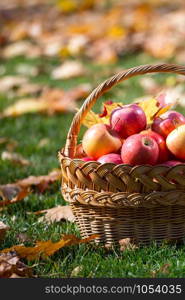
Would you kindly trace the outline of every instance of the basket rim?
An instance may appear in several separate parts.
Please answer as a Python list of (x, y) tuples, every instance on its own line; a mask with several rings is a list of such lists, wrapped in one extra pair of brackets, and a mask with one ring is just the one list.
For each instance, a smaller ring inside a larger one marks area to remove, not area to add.
[(82, 160), (83, 157), (79, 158), (76, 157), (72, 158), (66, 155), (65, 154), (65, 149), (63, 146), (58, 152), (58, 156), (60, 164), (62, 164), (62, 160), (67, 159), (68, 159), (71, 161), (78, 162), (80, 161), (83, 165), (88, 164), (93, 162), (93, 164), (95, 163), (100, 166), (106, 165), (121, 166), (126, 166), (131, 168), (131, 171), (134, 170), (139, 167), (143, 166), (153, 168), (155, 169), (157, 167), (164, 167), (164, 169), (170, 169), (170, 170), (174, 169), (178, 169), (178, 167), (182, 167), (183, 165), (185, 168), (185, 162), (174, 166), (169, 166), (165, 165), (162, 163), (157, 164), (153, 165), (147, 164), (138, 165), (132, 166), (134, 165), (127, 164), (121, 163), (123, 164), (107, 163), (101, 163), (95, 160), (90, 161), (86, 161), (88, 162)]

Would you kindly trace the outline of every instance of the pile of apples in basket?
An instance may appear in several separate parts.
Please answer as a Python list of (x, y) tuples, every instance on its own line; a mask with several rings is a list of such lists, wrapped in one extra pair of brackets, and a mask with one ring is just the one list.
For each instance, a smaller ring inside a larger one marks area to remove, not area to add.
[(174, 166), (180, 164), (185, 163), (185, 116), (174, 110), (170, 110), (172, 106), (165, 103), (165, 94), (156, 99), (151, 99), (140, 102), (127, 105), (120, 103), (114, 103), (111, 101), (104, 103), (104, 108), (102, 114), (96, 114), (90, 110), (83, 123), (88, 128), (84, 135), (80, 146), (83, 153), (82, 157), (76, 156), (84, 161), (97, 161), (101, 163), (128, 164), (132, 166), (145, 165), (159, 165)]

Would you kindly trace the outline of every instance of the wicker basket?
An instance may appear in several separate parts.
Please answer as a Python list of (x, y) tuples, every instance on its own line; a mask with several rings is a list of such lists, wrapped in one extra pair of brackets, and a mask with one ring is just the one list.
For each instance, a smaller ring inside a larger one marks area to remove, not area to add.
[(94, 233), (98, 235), (96, 242), (102, 242), (108, 244), (116, 243), (121, 239), (130, 237), (140, 244), (147, 244), (155, 240), (158, 244), (165, 240), (182, 240), (185, 236), (185, 165), (180, 165), (173, 167), (159, 165), (155, 166), (144, 165), (133, 167), (129, 165), (116, 165), (112, 163), (101, 164), (97, 162), (84, 162), (79, 159), (75, 159), (75, 154), (77, 143), (77, 138), (82, 121), (90, 109), (101, 95), (118, 83), (134, 76), (149, 73), (163, 72), (164, 73), (170, 72), (185, 75), (185, 67), (181, 66), (164, 64), (146, 65), (132, 68), (121, 72), (100, 84), (88, 97), (84, 102), (81, 108), (74, 117), (73, 121), (69, 130), (66, 142), (65, 148), (60, 151), (59, 156), (62, 172), (62, 194), (65, 200), (70, 203), (78, 226), (82, 237), (87, 237)]

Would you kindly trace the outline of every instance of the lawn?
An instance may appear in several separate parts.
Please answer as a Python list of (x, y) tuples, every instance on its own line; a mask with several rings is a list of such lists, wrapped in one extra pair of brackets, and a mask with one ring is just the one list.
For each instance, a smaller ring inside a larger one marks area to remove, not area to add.
[[(149, 247), (143, 247), (133, 250), (120, 251), (119, 246), (109, 251), (101, 247), (87, 244), (87, 245), (72, 246), (64, 248), (46, 260), (29, 262), (30, 266), (34, 265), (34, 273), (39, 277), (70, 277), (73, 271), (76, 267), (80, 267), (76, 277), (152, 277), (154, 273), (156, 277), (185, 277), (185, 246), (172, 246), (165, 244), (159, 247), (153, 244)], [(72, 112), (67, 114), (51, 115), (31, 114), (25, 115), (15, 118), (9, 118), (0, 120), (1, 136), (10, 138), (16, 140), (18, 143), (16, 151), (32, 162), (29, 166), (16, 166), (9, 162), (0, 159), (0, 180), (1, 184), (10, 183), (30, 175), (42, 175), (46, 174), (55, 168), (59, 168), (59, 163), (57, 157), (58, 150), (65, 145), (65, 139), (73, 116)], [(34, 192), (18, 203), (10, 205), (4, 210), (0, 212), (0, 219), (11, 228), (0, 248), (3, 249), (19, 243), (18, 240), (19, 233), (26, 233), (32, 241), (25, 244), (31, 245), (38, 240), (46, 240), (51, 239), (55, 241), (59, 240), (62, 234), (75, 234), (79, 236), (78, 230), (75, 224), (67, 222), (56, 223), (49, 225), (43, 222), (39, 224), (37, 215), (27, 213), (50, 208), (60, 204), (65, 204), (60, 192), (60, 183), (56, 183), (49, 190), (42, 194)], [(44, 85), (68, 89), (82, 83), (91, 83), (92, 87), (96, 87), (103, 80), (122, 68), (132, 67), (141, 64), (156, 62), (148, 55), (134, 55), (122, 57), (116, 65), (106, 65), (102, 66), (85, 62), (89, 72), (86, 76), (68, 80), (52, 80), (48, 74), (50, 70), (59, 63), (58, 58), (48, 58), (30, 59), (23, 57), (19, 57), (13, 58), (7, 61), (0, 61), (0, 66), (5, 68), (5, 75), (11, 75), (16, 74), (16, 69), (18, 65), (23, 63), (32, 66), (39, 66), (42, 70), (38, 76), (29, 79), (32, 81)], [(101, 100), (113, 99), (129, 103), (137, 97), (144, 95), (144, 91), (139, 83), (139, 77), (130, 79), (130, 80), (116, 87), (105, 95)], [(7, 97), (3, 93), (0, 97), (0, 108), (2, 109), (15, 101), (15, 97)], [(156, 75), (156, 80), (163, 82), (169, 75)], [(44, 147), (39, 147), (39, 142), (44, 139), (50, 140)], [(163, 265), (169, 265), (165, 273)], [(95, 111), (99, 108), (101, 104), (95, 105)], [(0, 151), (3, 151), (3, 146), (1, 146)], [(79, 106), (83, 102), (78, 102)]]

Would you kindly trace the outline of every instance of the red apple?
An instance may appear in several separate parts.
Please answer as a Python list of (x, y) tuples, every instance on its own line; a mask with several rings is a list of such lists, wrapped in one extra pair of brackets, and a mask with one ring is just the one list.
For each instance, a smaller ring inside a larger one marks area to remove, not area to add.
[(159, 154), (159, 148), (157, 143), (152, 137), (148, 136), (144, 136), (141, 134), (136, 134), (127, 138), (124, 143), (121, 150), (121, 157), (123, 161), (123, 163), (133, 165), (137, 165), (148, 164), (153, 165), (157, 162)]
[(166, 138), (171, 131), (172, 131), (179, 126), (183, 124), (185, 124), (185, 115), (184, 117), (181, 113), (174, 111), (168, 111), (160, 116), (160, 117), (155, 118), (153, 123), (152, 126), (152, 130), (158, 133), (164, 137)]
[(164, 137), (157, 133), (151, 130), (145, 130), (140, 133), (140, 134), (152, 137), (157, 143), (159, 148), (159, 152), (158, 163), (161, 163), (168, 160), (169, 158), (169, 150), (167, 149), (166, 142), (164, 138)]
[(96, 160), (92, 157), (90, 157), (87, 156), (82, 158), (80, 159), (86, 162), (89, 161), (94, 161)]
[(175, 160), (170, 160), (165, 162), (161, 165), (169, 166), (171, 167), (181, 164), (185, 164), (183, 162)]
[(96, 124), (87, 130), (84, 135), (82, 142), (82, 145), (84, 150), (87, 155), (96, 159), (104, 155), (109, 153), (118, 151), (121, 147), (122, 143), (117, 133), (113, 130), (111, 128), (109, 125), (101, 124)]
[(146, 128), (146, 116), (144, 112), (141, 107), (140, 107), (136, 104), (129, 104), (131, 105), (126, 105), (122, 107), (116, 109), (112, 111), (110, 118), (110, 122), (111, 128), (115, 130), (119, 135), (122, 139), (126, 138), (131, 135), (138, 133)]
[(114, 153), (109, 153), (111, 154), (107, 154), (100, 157), (97, 161), (101, 163), (109, 163), (122, 164), (123, 162), (122, 163), (121, 155)]
[(175, 129), (167, 136), (166, 143), (168, 148), (175, 156), (175, 157), (180, 159), (185, 160), (185, 125), (181, 125)]

